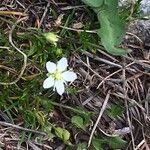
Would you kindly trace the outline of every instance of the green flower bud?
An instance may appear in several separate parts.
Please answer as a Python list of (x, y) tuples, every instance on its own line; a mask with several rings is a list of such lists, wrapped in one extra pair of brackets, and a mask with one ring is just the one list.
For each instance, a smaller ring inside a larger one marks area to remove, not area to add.
[(59, 36), (52, 32), (47, 32), (49, 33), (44, 33), (44, 37), (45, 37), (47, 41), (56, 46), (57, 46), (57, 41), (59, 40)]

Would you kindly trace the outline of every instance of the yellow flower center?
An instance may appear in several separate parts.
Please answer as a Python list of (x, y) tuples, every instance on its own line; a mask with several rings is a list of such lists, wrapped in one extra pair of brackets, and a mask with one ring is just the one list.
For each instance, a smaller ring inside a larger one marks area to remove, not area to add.
[(55, 80), (61, 80), (62, 76), (62, 72), (61, 72), (57, 70), (53, 73), (52, 74), (48, 74), (48, 76), (52, 76), (54, 79)]

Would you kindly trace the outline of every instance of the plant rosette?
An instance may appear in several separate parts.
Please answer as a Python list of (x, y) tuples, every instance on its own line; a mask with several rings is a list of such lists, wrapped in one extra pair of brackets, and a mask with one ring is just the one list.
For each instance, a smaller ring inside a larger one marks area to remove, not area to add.
[(47, 74), (48, 78), (45, 79), (43, 83), (43, 88), (46, 89), (53, 87), (53, 91), (57, 91), (58, 94), (61, 95), (65, 92), (65, 85), (67, 85), (67, 82), (73, 82), (76, 78), (77, 80), (77, 76), (75, 72), (68, 70), (67, 71), (68, 63), (68, 62), (66, 58), (64, 57), (60, 59), (56, 64), (52, 62), (48, 61), (46, 64), (46, 68), (48, 72)]

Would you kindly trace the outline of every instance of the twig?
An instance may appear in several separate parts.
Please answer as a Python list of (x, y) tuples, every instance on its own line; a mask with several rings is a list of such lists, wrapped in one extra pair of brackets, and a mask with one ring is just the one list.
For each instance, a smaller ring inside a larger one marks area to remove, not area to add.
[(90, 70), (98, 77), (101, 79), (103, 79), (103, 77), (101, 76), (96, 72), (92, 69), (90, 68), (92, 67), (90, 67), (84, 62), (76, 55), (75, 56), (78, 60), (78, 62), (83, 64)]
[[(5, 19), (5, 18), (0, 16), (0, 20), (1, 20), (11, 25), (14, 25), (14, 22), (7, 19)], [(26, 31), (27, 30), (29, 29), (27, 28), (25, 28), (16, 24), (16, 28), (17, 27)]]
[(21, 12), (11, 11), (0, 11), (0, 15), (16, 15), (23, 16), (27, 16), (29, 15)]
[(64, 11), (65, 10), (76, 9), (85, 7), (85, 5), (82, 5), (78, 6), (69, 6), (63, 7), (60, 9)]
[(46, 133), (34, 130), (21, 127), (21, 126), (16, 125), (2, 121), (0, 121), (0, 125), (5, 126), (9, 127), (7, 126), (14, 128), (28, 132), (33, 132), (31, 133), (39, 134), (45, 136), (46, 136)]
[(120, 69), (112, 73), (107, 76), (101, 81), (97, 87), (98, 90), (100, 86), (108, 79), (112, 76), (116, 74), (122, 70), (123, 69)]
[(0, 45), (0, 49), (5, 49), (9, 50), (9, 47), (1, 46)]
[(22, 3), (17, 0), (16, 1), (16, 3), (20, 5), (23, 9), (26, 9), (24, 5)]
[(13, 69), (6, 66), (0, 64), (0, 68), (2, 68), (6, 70), (10, 70), (9, 71), (16, 74), (17, 72)]
[(30, 145), (31, 148), (32, 146), (33, 150), (42, 150), (42, 149), (38, 147), (33, 143), (29, 140), (29, 141), (26, 142)]
[(129, 60), (131, 60), (135, 63), (141, 65), (143, 67), (150, 69), (150, 65), (142, 62), (142, 60), (138, 60), (133, 58), (131, 58), (127, 56), (122, 56), (125, 58)]
[[(97, 89), (108, 79), (112, 76), (116, 74), (121, 71), (122, 71), (122, 68), (112, 73), (107, 76), (101, 81), (97, 87)], [(129, 66), (135, 63), (133, 62), (123, 67), (126, 69), (128, 69)], [(121, 81), (122, 83), (122, 80)]]
[(34, 142), (34, 144), (35, 144), (42, 147), (44, 150), (44, 148), (48, 150), (52, 150), (53, 148), (51, 146), (41, 143)]
[(39, 29), (47, 13), (48, 9), (50, 5), (50, 2), (48, 2), (44, 12), (41, 19), (39, 23)]
[[(132, 126), (130, 118), (129, 110), (127, 97), (126, 82), (127, 82), (126, 79), (126, 75), (125, 64), (124, 67), (122, 70), (122, 74), (123, 86), (123, 90), (124, 98), (126, 109), (127, 118), (129, 126), (131, 132), (131, 136), (133, 149), (135, 149), (134, 136), (132, 130)], [(125, 59), (124, 60), (125, 62)]]
[(99, 115), (94, 126), (90, 135), (90, 137), (88, 143), (88, 148), (91, 144), (91, 143), (93, 136), (98, 124), (99, 123), (105, 109), (107, 105), (110, 95), (110, 90), (109, 90), (106, 96), (105, 100), (99, 113)]
[(136, 35), (130, 32), (127, 32), (125, 33), (134, 37), (138, 40), (139, 40), (139, 41), (141, 45), (142, 48), (143, 41)]
[(13, 81), (8, 83), (2, 82), (0, 82), (1, 85), (10, 85), (15, 84), (19, 81), (23, 74), (26, 68), (27, 62), (27, 55), (24, 53), (18, 48), (17, 48), (13, 42), (12, 38), (12, 34), (17, 24), (24, 20), (28, 18), (29, 17), (24, 17), (20, 19), (16, 22), (17, 23), (13, 25), (11, 31), (10, 29), (9, 37), (9, 41), (12, 46), (21, 54), (23, 55), (24, 59), (24, 63), (22, 67), (21, 71), (16, 80)]
[(84, 30), (71, 28), (63, 26), (60, 25), (59, 27), (64, 29), (78, 32), (83, 32), (96, 34), (98, 32), (95, 30)]
[(113, 138), (114, 137), (118, 137), (118, 135), (116, 134), (112, 134), (112, 135), (107, 133), (100, 128), (98, 126), (98, 128), (105, 136)]
[(107, 60), (103, 58), (101, 58), (97, 56), (95, 56), (90, 53), (86, 51), (84, 52), (83, 53), (83, 54), (91, 58), (93, 58), (93, 59), (107, 64), (113, 66), (120, 68), (122, 68), (122, 66), (118, 64), (111, 61)]
[(145, 139), (144, 139), (136, 146), (135, 150), (139, 150), (141, 146), (145, 144)]

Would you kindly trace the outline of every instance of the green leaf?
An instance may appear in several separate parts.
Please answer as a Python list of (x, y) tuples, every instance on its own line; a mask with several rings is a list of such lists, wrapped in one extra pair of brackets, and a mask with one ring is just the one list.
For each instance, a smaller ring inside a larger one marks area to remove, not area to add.
[(85, 4), (91, 7), (99, 7), (103, 4), (104, 0), (82, 0)]
[(118, 0), (82, 0), (83, 2), (89, 6), (91, 6), (96, 13), (101, 27), (97, 32), (97, 33), (101, 39), (102, 44), (108, 52), (114, 55), (123, 55), (128, 53), (130, 51), (127, 49), (119, 48), (118, 46), (120, 43), (125, 33), (124, 22), (120, 19), (118, 9)]
[(82, 117), (78, 116), (74, 116), (71, 118), (71, 122), (79, 128), (80, 128), (84, 129), (85, 125), (84, 127), (84, 121)]
[(125, 32), (124, 28), (124, 24), (120, 19), (118, 14), (113, 12), (115, 11), (114, 10), (110, 11), (112, 10), (107, 11), (105, 10), (103, 11), (98, 13), (98, 18), (101, 23), (101, 27), (100, 32), (103, 32), (99, 34), (102, 36), (105, 36), (102, 34), (104, 34), (108, 33), (107, 38), (108, 42), (109, 42), (108, 38), (110, 39), (112, 44), (110, 45), (114, 44), (113, 45), (121, 44), (120, 43)]
[(115, 118), (118, 116), (122, 115), (124, 111), (124, 108), (119, 106), (120, 105), (114, 105), (109, 108), (105, 110), (107, 111), (106, 112), (110, 117)]
[(82, 143), (78, 144), (78, 145), (76, 150), (87, 150), (86, 146), (87, 148), (87, 144), (85, 143)]
[(63, 141), (68, 141), (70, 137), (70, 134), (68, 130), (64, 129), (63, 130), (63, 136), (62, 134), (63, 138)]
[(55, 135), (51, 132), (53, 131), (51, 131), (53, 127), (49, 124), (47, 124), (43, 126), (44, 132), (46, 132), (49, 138), (51, 139), (55, 137)]
[(109, 142), (109, 146), (114, 149), (115, 149), (123, 148), (127, 143), (126, 141), (121, 138), (121, 137), (118, 136), (116, 137), (111, 138), (107, 141)]
[(103, 150), (103, 144), (106, 144), (106, 141), (103, 139), (94, 138), (92, 141), (92, 146), (93, 146), (95, 150)]
[(65, 142), (67, 142), (69, 140), (70, 136), (70, 134), (68, 130), (58, 127), (56, 128), (55, 129), (55, 134)]
[(59, 138), (63, 139), (62, 133), (63, 135), (63, 129), (59, 127), (58, 127), (56, 128), (55, 129), (55, 133)]
[(124, 147), (127, 142), (122, 139), (121, 137), (117, 136), (118, 137), (106, 138), (94, 138), (92, 141), (92, 145), (95, 149), (96, 150), (103, 150), (105, 145), (109, 145), (109, 148), (112, 149), (119, 149)]
[(101, 11), (97, 14), (99, 22), (100, 22), (101, 26), (101, 27), (97, 32), (100, 37), (101, 37), (101, 41), (106, 50), (112, 54), (117, 55), (123, 55), (127, 53), (128, 51), (124, 49), (116, 47), (119, 45), (122, 39), (125, 32), (124, 25), (124, 24), (119, 17), (119, 15), (117, 11), (117, 4), (116, 7), (112, 2), (115, 0), (111, 0), (109, 4), (111, 4), (112, 3), (112, 6), (115, 7), (114, 9), (110, 8), (112, 7), (108, 5), (103, 8), (105, 9)]
[(77, 108), (72, 109), (73, 112), (82, 117), (84, 121), (84, 125), (90, 124), (89, 123), (91, 118), (94, 114), (94, 113), (87, 111), (86, 112), (83, 108), (79, 107), (75, 107)]

